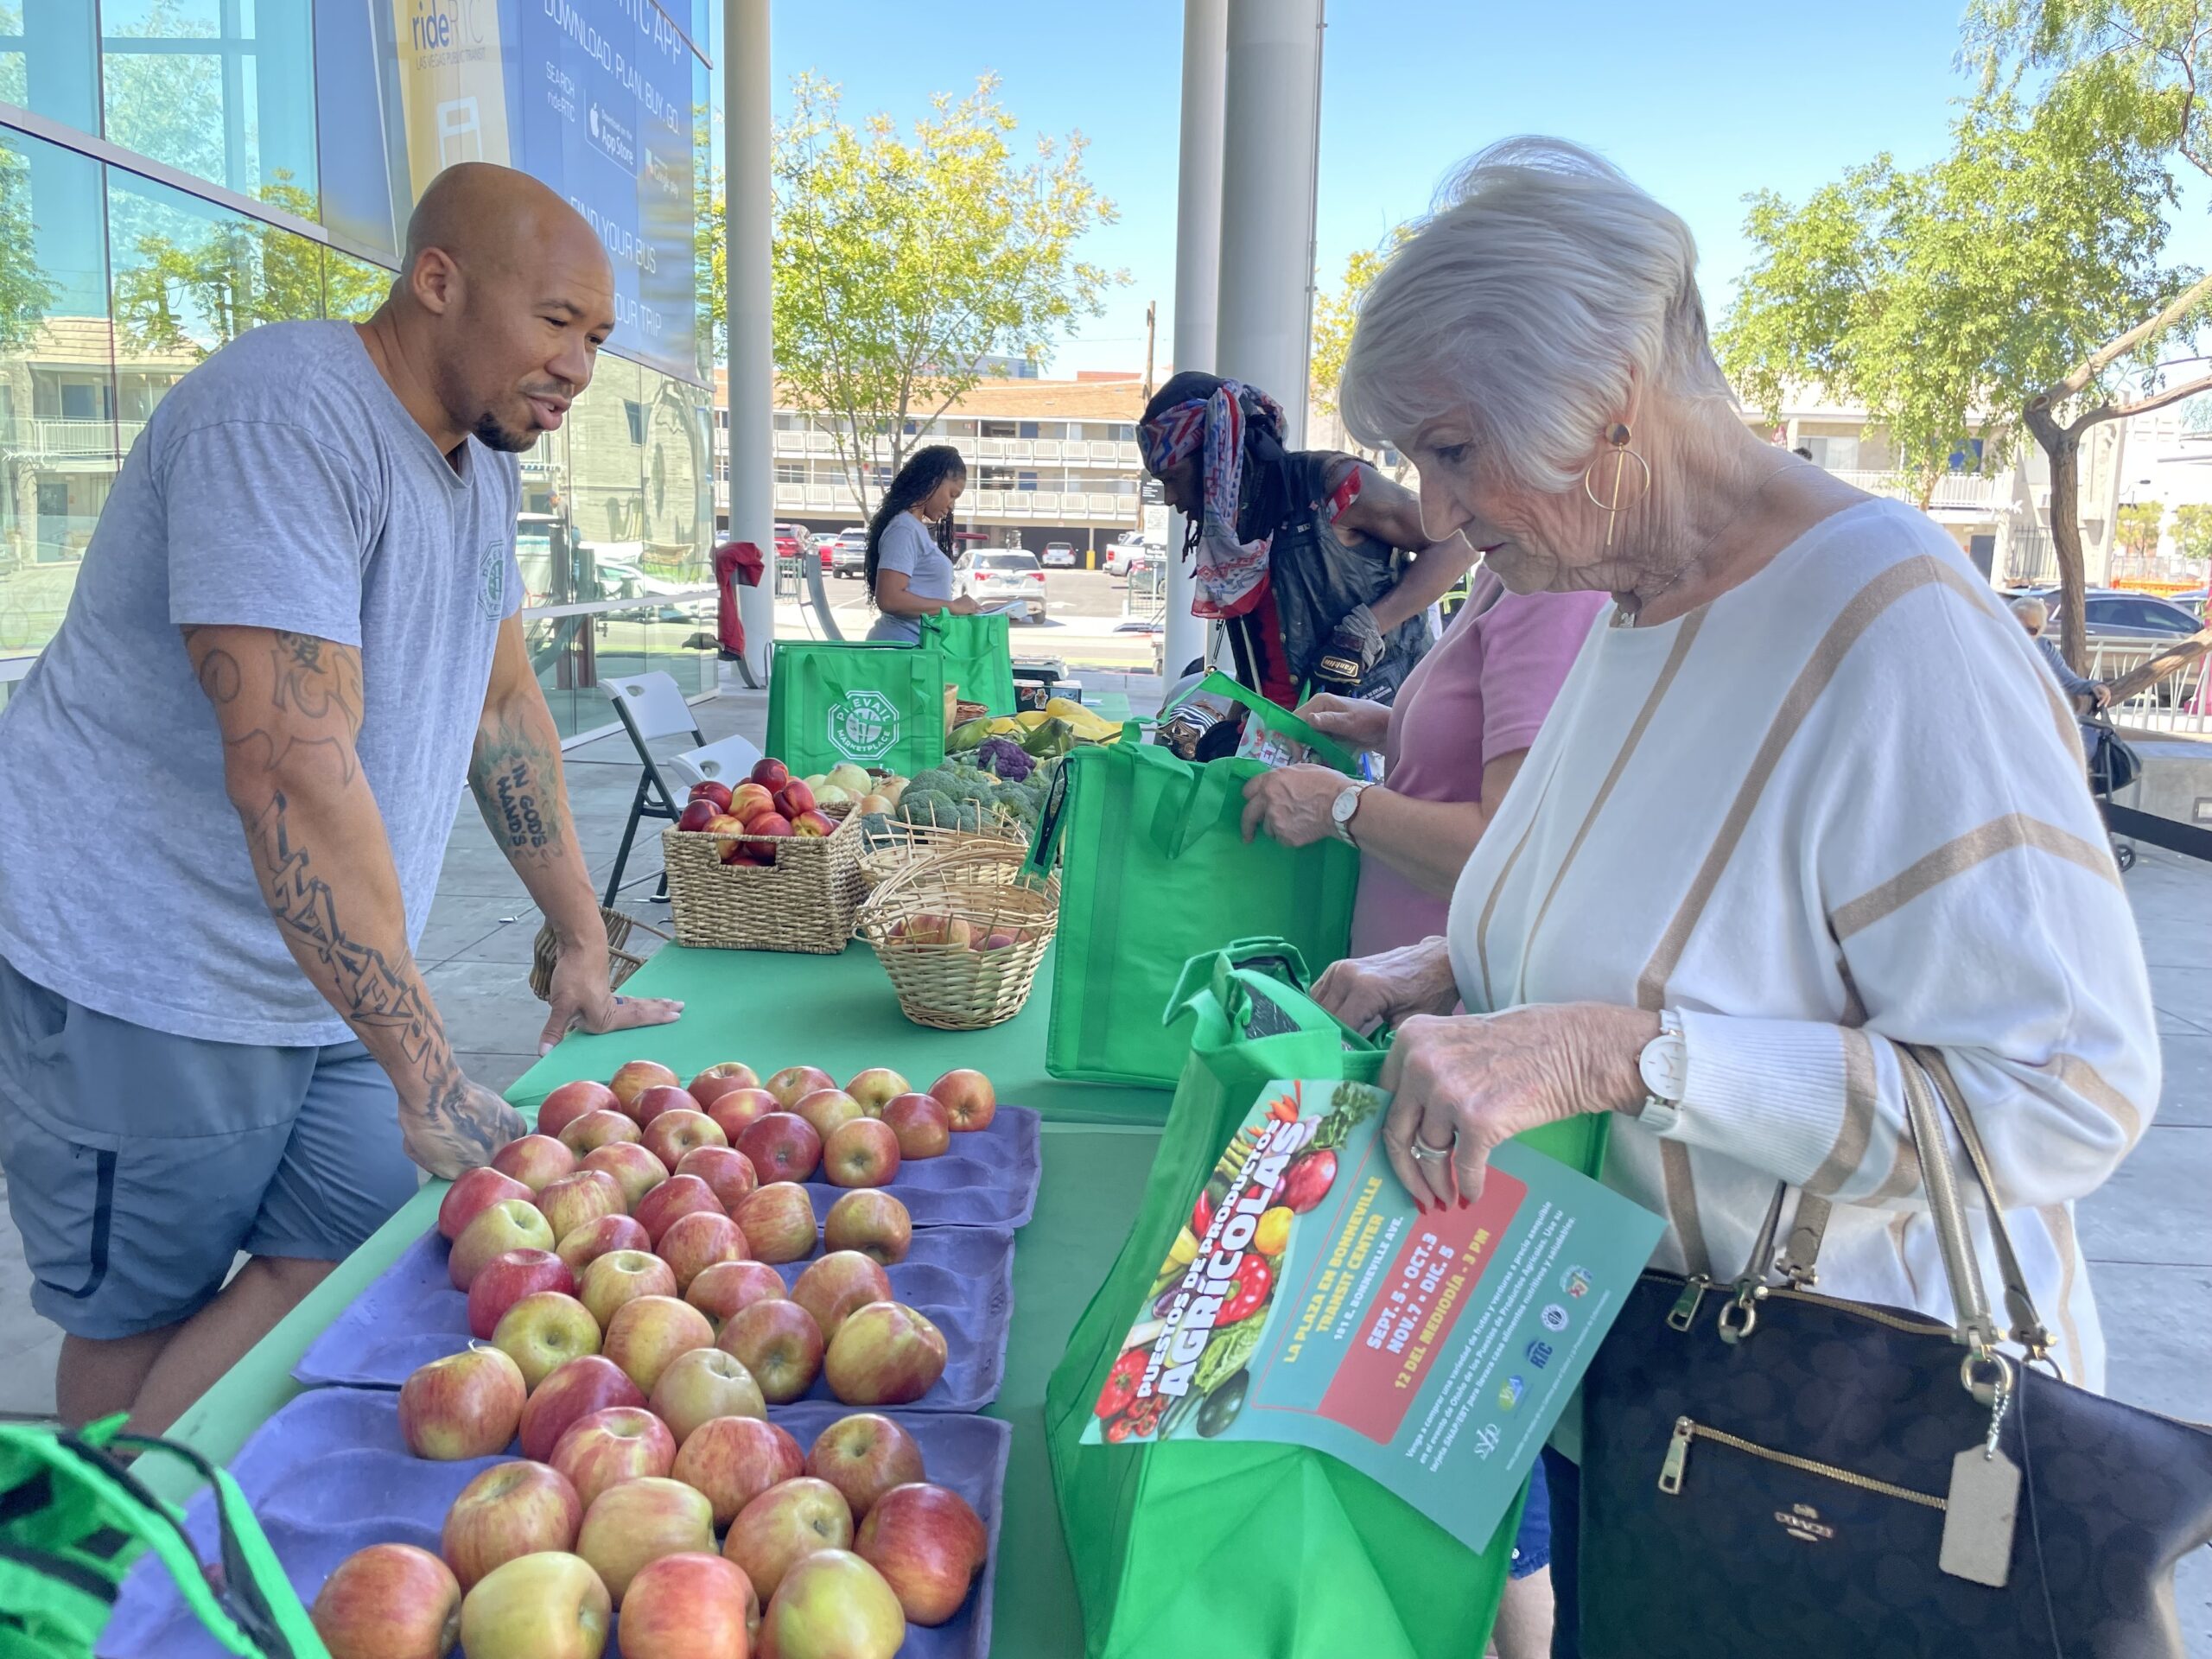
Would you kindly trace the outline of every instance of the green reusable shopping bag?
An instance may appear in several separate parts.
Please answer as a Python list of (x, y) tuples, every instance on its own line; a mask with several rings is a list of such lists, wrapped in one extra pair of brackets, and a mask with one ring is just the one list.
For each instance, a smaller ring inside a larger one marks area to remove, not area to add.
[[(1520, 1505), (1505, 1516), (1487, 1550), (1475, 1553), (1363, 1473), (1312, 1448), (1248, 1441), (1084, 1446), (1079, 1439), (1140, 1304), (1223, 1149), (1265, 1084), (1279, 1078), (1377, 1079), (1386, 1048), (1349, 1031), (1302, 993), (1300, 953), (1283, 940), (1250, 939), (1190, 963), (1173, 991), (1167, 1020), (1194, 1015), (1185, 1065), (1135, 1225), (1101, 1288), (1080, 1318), (1045, 1398), (1048, 1451), (1084, 1623), (1088, 1659), (1129, 1659), (1186, 1652), (1235, 1659), (1459, 1659), (1481, 1653), (1510, 1567)], [(1530, 1133), (1522, 1141), (1587, 1173), (1597, 1171), (1606, 1120), (1591, 1116)]]
[(944, 756), (945, 665), (942, 651), (933, 641), (922, 644), (778, 642), (772, 658), (766, 752), (799, 775), (823, 772), (846, 760), (909, 777), (940, 761)]
[(957, 686), (959, 699), (982, 705), (990, 716), (1008, 716), (1017, 712), (1011, 659), (1009, 619), (1006, 614), (963, 615), (942, 611), (921, 619), (921, 632), (925, 644), (934, 639), (943, 654), (945, 679)]
[[(150, 1549), (174, 1582), (186, 1607), (224, 1649), (244, 1659), (328, 1659), (327, 1653), (232, 1478), (180, 1444), (122, 1433), (125, 1415), (119, 1414), (73, 1433), (48, 1421), (0, 1423), (0, 1659), (91, 1659), (127, 1571)], [(175, 1509), (157, 1498), (111, 1452), (115, 1450), (178, 1456), (192, 1463), (215, 1489), (220, 1544), (220, 1589), (212, 1585)]]

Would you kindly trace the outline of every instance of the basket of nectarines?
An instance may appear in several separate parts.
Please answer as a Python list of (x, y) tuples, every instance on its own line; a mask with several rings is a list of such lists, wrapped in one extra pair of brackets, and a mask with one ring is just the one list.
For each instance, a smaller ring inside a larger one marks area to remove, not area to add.
[(1022, 874), (1027, 849), (1017, 842), (971, 838), (908, 864), (876, 889), (861, 906), (855, 931), (872, 946), (891, 980), (903, 1012), (914, 1023), (944, 1030), (976, 1030), (1000, 1023), (1018, 1014), (1030, 995), (1035, 974), (1056, 928), (1059, 893), (1058, 876), (1041, 880)]

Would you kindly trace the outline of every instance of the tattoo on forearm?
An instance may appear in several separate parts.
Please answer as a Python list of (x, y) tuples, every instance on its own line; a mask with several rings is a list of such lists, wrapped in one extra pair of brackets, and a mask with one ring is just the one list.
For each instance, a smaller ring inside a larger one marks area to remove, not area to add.
[(503, 849), (511, 855), (550, 856), (561, 851), (567, 816), (557, 756), (542, 739), (515, 721), (504, 719), (479, 734), (470, 770), (470, 784), (485, 821)]

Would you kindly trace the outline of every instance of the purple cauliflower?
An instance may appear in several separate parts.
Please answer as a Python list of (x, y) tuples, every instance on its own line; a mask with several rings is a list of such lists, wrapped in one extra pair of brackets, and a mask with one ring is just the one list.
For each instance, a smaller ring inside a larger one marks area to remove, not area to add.
[(1027, 779), (1033, 767), (1034, 760), (1013, 738), (1002, 735), (988, 738), (977, 749), (975, 765), (991, 772), (1004, 781), (1019, 782)]

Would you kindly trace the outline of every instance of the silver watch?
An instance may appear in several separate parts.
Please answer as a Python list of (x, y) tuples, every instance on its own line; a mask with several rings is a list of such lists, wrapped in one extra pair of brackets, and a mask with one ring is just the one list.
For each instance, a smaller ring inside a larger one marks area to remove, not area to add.
[(1643, 1046), (1638, 1058), (1638, 1069), (1647, 1093), (1637, 1118), (1643, 1127), (1656, 1134), (1665, 1134), (1679, 1122), (1687, 1080), (1687, 1046), (1679, 1014), (1671, 1009), (1660, 1012), (1660, 1033)]
[(1351, 825), (1363, 792), (1373, 785), (1366, 781), (1356, 781), (1348, 785), (1337, 794), (1331, 805), (1332, 827), (1338, 838), (1356, 846), (1351, 831)]

